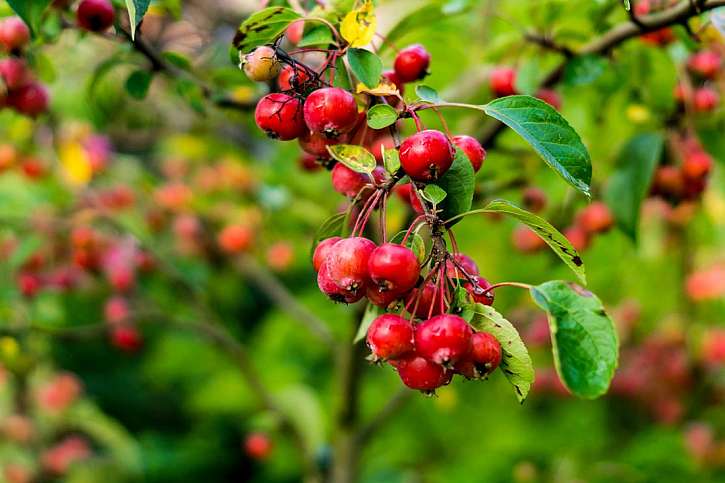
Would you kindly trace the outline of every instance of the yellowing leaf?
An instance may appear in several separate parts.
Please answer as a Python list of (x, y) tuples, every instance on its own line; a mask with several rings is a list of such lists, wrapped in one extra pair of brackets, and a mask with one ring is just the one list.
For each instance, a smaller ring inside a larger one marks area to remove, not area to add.
[(87, 184), (90, 180), (92, 176), (92, 165), (87, 152), (84, 148), (81, 143), (76, 140), (70, 140), (62, 143), (59, 149), (59, 159), (68, 180), (71, 184), (79, 186)]
[(372, 1), (367, 0), (358, 8), (353, 10), (346, 15), (341, 24), (340, 28), (340, 32), (342, 36), (349, 44), (352, 48), (362, 47), (370, 43), (372, 40), (376, 30), (377, 22)]
[(397, 88), (391, 83), (382, 82), (373, 88), (369, 88), (362, 83), (358, 83), (356, 87), (356, 93), (365, 93), (377, 96), (399, 95)]

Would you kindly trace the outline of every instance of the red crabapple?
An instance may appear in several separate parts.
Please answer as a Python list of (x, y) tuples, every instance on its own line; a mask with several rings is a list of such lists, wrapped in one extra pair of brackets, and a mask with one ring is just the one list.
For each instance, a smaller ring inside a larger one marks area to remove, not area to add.
[(311, 131), (321, 133), (328, 137), (335, 138), (352, 130), (358, 121), (358, 113), (356, 101), (351, 93), (341, 88), (331, 87), (316, 90), (309, 95), (304, 104), (304, 120)]
[(217, 242), (222, 251), (228, 254), (235, 254), (247, 250), (251, 247), (253, 235), (252, 229), (244, 225), (228, 225), (220, 231), (217, 237)]
[(684, 189), (684, 180), (682, 171), (678, 167), (670, 165), (665, 165), (663, 166), (659, 166), (655, 172), (653, 184), (653, 191), (657, 194), (669, 197), (680, 197)]
[(0, 19), (0, 45), (8, 52), (14, 52), (24, 47), (30, 41), (30, 31), (26, 24), (17, 16)]
[(298, 164), (302, 170), (309, 172), (313, 172), (318, 171), (324, 167), (318, 161), (317, 157), (306, 152), (303, 152), (298, 159)]
[(497, 67), (492, 70), (490, 74), (490, 87), (494, 94), (498, 97), (513, 95), (517, 93), (515, 85), (516, 79), (516, 72), (513, 68), (507, 67)]
[(254, 432), (249, 434), (245, 437), (244, 444), (244, 451), (249, 457), (255, 460), (263, 460), (269, 457), (273, 449), (273, 445), (269, 437), (266, 433), (258, 432)]
[(31, 117), (35, 117), (43, 113), (47, 110), (49, 102), (49, 96), (45, 87), (36, 82), (30, 82), (10, 92), (7, 99), (8, 104), (20, 113)]
[(441, 314), (421, 323), (416, 327), (415, 336), (415, 346), (418, 354), (438, 364), (453, 364), (470, 352), (472, 330), (469, 324), (461, 317), (451, 314)]
[(684, 176), (685, 180), (698, 180), (706, 177), (711, 170), (713, 165), (713, 161), (709, 154), (701, 150), (694, 150), (686, 155), (683, 160), (681, 168), (682, 175)]
[(282, 66), (277, 57), (275, 50), (268, 46), (259, 46), (251, 52), (243, 56), (241, 60), (241, 66), (246, 76), (252, 81), (261, 82), (269, 81), (277, 77), (281, 70)]
[(341, 287), (331, 278), (327, 260), (324, 260), (320, 266), (317, 277), (318, 288), (333, 301), (341, 303), (354, 303), (361, 299), (365, 294), (359, 290), (355, 292), (346, 291)]
[(323, 160), (327, 160), (331, 158), (331, 156), (327, 149), (328, 146), (344, 143), (347, 141), (347, 135), (342, 135), (337, 138), (327, 138), (324, 134), (310, 131), (300, 136), (298, 141), (302, 149), (306, 152), (316, 157), (316, 159)]
[(381, 290), (376, 286), (372, 285), (367, 287), (366, 293), (365, 295), (372, 304), (382, 308), (387, 308), (395, 301), (402, 297), (403, 293), (389, 290)]
[(463, 286), (468, 292), (476, 303), (480, 303), (489, 306), (493, 304), (494, 300), (494, 295), (493, 291), (486, 291), (492, 286), (488, 280), (478, 275), (473, 275), (472, 278), (477, 282), (475, 287), (471, 282), (464, 283)]
[(527, 187), (523, 193), (523, 199), (522, 199), (524, 207), (529, 210), (536, 213), (542, 211), (546, 207), (547, 201), (547, 197), (545, 193), (542, 189), (535, 187)]
[(285, 65), (281, 70), (277, 79), (278, 86), (279, 90), (284, 91), (298, 90), (306, 83), (310, 80), (310, 77), (304, 69), (290, 65)]
[(104, 317), (107, 323), (113, 325), (117, 325), (127, 320), (130, 315), (130, 309), (126, 298), (116, 295), (107, 300), (104, 306)]
[(693, 107), (698, 112), (708, 112), (714, 110), (717, 106), (719, 102), (719, 95), (715, 90), (709, 87), (701, 87), (695, 91), (693, 98)]
[(401, 165), (406, 174), (415, 181), (428, 182), (438, 179), (448, 170), (453, 162), (455, 152), (448, 139), (442, 132), (435, 130), (424, 130), (407, 138), (401, 145), (399, 154)]
[[(402, 97), (404, 93), (404, 83), (399, 77), (394, 70), (389, 70), (382, 73), (382, 77), (388, 81), (388, 82), (396, 87), (399, 93)], [(394, 103), (397, 102), (397, 98), (390, 96), (385, 99), (392, 99)], [(387, 102), (390, 104), (392, 103), (389, 101)]]
[(342, 239), (334, 245), (326, 260), (328, 266), (330, 278), (345, 292), (353, 295), (364, 294), (367, 287), (370, 283), (368, 268), (369, 259), (376, 246), (372, 241), (362, 237), (351, 237)]
[(532, 230), (526, 226), (521, 225), (516, 227), (512, 234), (512, 239), (514, 247), (518, 250), (525, 253), (532, 253), (544, 248), (546, 245), (545, 241), (541, 238)]
[(135, 327), (128, 325), (119, 325), (121, 326), (114, 327), (111, 332), (111, 342), (117, 348), (126, 352), (135, 352), (141, 348), (143, 344), (143, 339), (141, 335)]
[(583, 251), (587, 249), (589, 245), (590, 239), (589, 233), (579, 225), (574, 225), (564, 230), (563, 234), (569, 241), (577, 252)]
[(431, 392), (440, 387), (449, 383), (452, 377), (453, 373), (447, 370), (441, 365), (435, 363), (415, 353), (411, 353), (396, 361), (395, 367), (403, 383), (409, 388), (426, 392)]
[(600, 233), (608, 230), (613, 225), (614, 221), (613, 215), (605, 203), (597, 201), (592, 203), (580, 211), (577, 217), (578, 224), (588, 233)]
[(482, 145), (473, 137), (466, 135), (457, 135), (452, 138), (452, 142), (463, 151), (470, 161), (475, 173), (479, 171), (486, 157), (486, 152)]
[(341, 163), (336, 163), (332, 170), (331, 177), (334, 190), (341, 194), (350, 197), (354, 197), (366, 184), (370, 183), (370, 178), (363, 173), (354, 171)]
[(431, 282), (427, 282), (421, 287), (411, 290), (405, 300), (406, 307), (410, 313), (414, 313), (418, 318), (425, 318), (441, 314), (440, 306), (435, 284)]
[(543, 88), (536, 93), (536, 97), (547, 103), (555, 109), (558, 110), (561, 108), (562, 103), (561, 98), (557, 92), (551, 89)]
[(449, 278), (454, 279), (454, 278), (465, 279), (465, 275), (461, 271), (456, 265), (462, 267), (468, 275), (479, 275), (479, 269), (475, 261), (470, 257), (462, 253), (456, 253), (452, 255), (457, 264), (450, 260), (446, 260), (446, 273)]
[(4, 59), (0, 60), (0, 77), (8, 90), (12, 90), (17, 89), (28, 83), (29, 77), (27, 67), (24, 60), (12, 57), (9, 57)]
[(455, 365), (454, 370), (469, 379), (475, 379), (487, 376), (499, 366), (502, 358), (502, 349), (500, 344), (494, 336), (485, 332), (476, 332), (471, 337), (471, 350), (468, 355)]
[(414, 350), (414, 327), (410, 321), (398, 315), (392, 314), (383, 314), (375, 319), (369, 327), (367, 331), (366, 341), (372, 353), (376, 360), (381, 360), (396, 359)]
[(280, 93), (274, 93), (264, 96), (258, 103), (255, 110), (255, 120), (258, 127), (266, 133), (269, 137), (284, 141), (294, 139), (305, 134), (307, 131), (303, 115), (303, 109), (301, 101), (295, 97)]
[(414, 44), (399, 51), (394, 61), (394, 70), (399, 80), (403, 83), (413, 82), (423, 78), (428, 74), (427, 70), (429, 66), (431, 57), (425, 48), (419, 44)]
[(383, 291), (390, 291), (401, 293), (408, 291), (416, 284), (420, 275), (420, 264), (415, 254), (410, 248), (394, 243), (386, 243), (376, 248), (370, 255), (368, 266), (369, 275), (373, 282)]
[(319, 272), (322, 263), (326, 260), (335, 244), (342, 239), (341, 237), (335, 236), (322, 240), (316, 247), (314, 251), (313, 258), (313, 266), (315, 271)]
[(102, 32), (106, 30), (113, 24), (115, 16), (115, 12), (112, 4), (110, 0), (83, 0), (78, 4), (77, 15), (77, 21), (79, 26), (86, 30), (94, 32)]
[(21, 273), (18, 277), (18, 287), (22, 295), (26, 297), (31, 298), (35, 296), (42, 287), (42, 282), (39, 276), (35, 274), (29, 273)]
[(688, 66), (690, 70), (706, 78), (714, 78), (719, 73), (722, 61), (720, 54), (718, 52), (710, 50), (703, 50), (692, 55), (688, 61)]

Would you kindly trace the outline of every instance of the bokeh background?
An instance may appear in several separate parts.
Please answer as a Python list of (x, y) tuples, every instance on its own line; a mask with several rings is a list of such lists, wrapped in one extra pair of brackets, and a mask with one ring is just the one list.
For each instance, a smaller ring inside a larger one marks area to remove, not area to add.
[[(142, 27), (142, 38), (177, 66), (180, 75), (153, 74), (148, 93), (135, 93), (128, 76), (149, 64), (118, 38), (83, 33), (60, 21), (72, 13), (54, 14), (44, 27), (45, 41), (31, 45), (33, 71), (52, 93), (49, 114), (33, 120), (6, 109), (0, 111), (0, 160), (12, 159), (0, 172), (0, 481), (129, 482), (301, 482), (303, 464), (296, 446), (273, 413), (261, 409), (236, 356), (215, 337), (183, 324), (220, 324), (231, 339), (243, 344), (257, 373), (313, 450), (313, 460), (323, 470), (331, 465), (335, 407), (340, 397), (335, 354), (299, 322), (300, 310), (311, 312), (342, 342), (356, 328), (361, 308), (332, 304), (318, 291), (308, 252), (317, 227), (345, 203), (331, 188), (328, 171), (302, 169), (297, 142), (271, 142), (254, 125), (252, 106), (267, 86), (248, 82), (230, 58), (230, 42), (239, 23), (261, 5), (252, 1), (154, 0)], [(530, 397), (520, 405), (500, 372), (484, 382), (456, 382), (432, 396), (406, 395), (393, 415), (376, 425), (362, 452), (358, 478), (364, 482), (725, 482), (725, 137), (725, 112), (721, 101), (709, 112), (682, 111), (672, 93), (683, 77), (701, 82), (686, 69), (688, 57), (702, 49), (725, 54), (723, 34), (704, 17), (691, 23), (696, 38), (677, 25), (668, 43), (633, 38), (604, 55), (585, 58), (556, 84), (561, 112), (581, 135), (592, 156), (594, 198), (601, 199), (627, 140), (640, 133), (660, 133), (665, 139), (664, 163), (678, 165), (683, 131), (716, 161), (703, 194), (674, 204), (652, 195), (644, 202), (636, 242), (616, 228), (595, 237), (582, 252), (590, 287), (607, 306), (620, 332), (621, 365), (609, 394), (593, 402), (574, 398), (556, 381), (545, 320), (523, 291), (497, 290), (495, 307), (519, 328), (533, 356), (538, 377)], [(394, 42), (397, 48), (419, 41), (432, 53), (431, 74), (425, 81), (447, 99), (480, 104), (490, 100), (489, 72), (499, 64), (517, 68), (522, 90), (536, 85), (563, 57), (525, 38), (532, 31), (576, 49), (629, 17), (619, 0), (524, 0), (382, 1), (377, 2), (378, 29), (383, 35), (416, 10), (431, 9), (411, 19)], [(477, 206), (499, 196), (521, 205), (526, 187), (540, 187), (548, 199), (542, 214), (564, 230), (588, 202), (570, 189), (512, 132), (501, 134), (477, 176)], [(548, 250), (523, 251), (512, 242), (513, 220), (471, 215), (455, 228), (460, 249), (474, 258), (488, 280), (536, 283), (573, 276)], [(394, 370), (365, 364), (360, 372), (360, 419), (371, 419), (402, 387)], [(251, 237), (244, 255), (226, 256), (213, 249), (216, 234), (230, 223), (247, 227)], [(478, 113), (452, 109), (444, 113), (452, 132), (483, 136), (487, 121)], [(392, 199), (389, 209), (391, 231), (403, 228), (411, 213), (403, 201)], [(196, 79), (245, 108), (221, 109), (188, 78)], [(249, 449), (249, 434), (262, 434), (272, 448), (259, 454)], [(121, 308), (128, 310), (121, 334), (107, 322)], [(725, 75), (704, 82), (722, 95)], [(294, 298), (292, 305), (279, 298), (279, 287)], [(82, 270), (89, 258), (97, 256), (97, 268)], [(389, 67), (395, 49), (380, 52)], [(12, 15), (8, 5), (0, 2), (0, 15)], [(436, 117), (424, 115), (425, 124), (437, 126)]]

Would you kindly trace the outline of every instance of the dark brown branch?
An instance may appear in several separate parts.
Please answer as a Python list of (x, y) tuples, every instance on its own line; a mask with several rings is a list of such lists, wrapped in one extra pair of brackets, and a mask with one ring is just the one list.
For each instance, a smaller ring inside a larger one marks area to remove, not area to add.
[[(625, 41), (643, 34), (679, 24), (686, 24), (689, 19), (702, 13), (725, 5), (725, 0), (696, 0), (681, 3), (664, 11), (640, 17), (636, 23), (631, 20), (613, 27), (599, 37), (594, 39), (576, 51), (572, 49), (572, 55), (564, 59), (560, 65), (553, 70), (549, 74), (542, 82), (542, 87), (549, 87), (559, 82), (566, 66), (571, 60), (581, 56), (605, 54)], [(484, 127), (479, 139), (484, 146), (488, 148), (493, 145), (496, 139), (505, 126), (498, 121), (490, 120)]]
[(560, 53), (566, 57), (570, 57), (575, 54), (571, 49), (556, 42), (549, 36), (543, 35), (533, 32), (527, 32), (524, 36), (525, 40), (540, 46), (548, 50)]

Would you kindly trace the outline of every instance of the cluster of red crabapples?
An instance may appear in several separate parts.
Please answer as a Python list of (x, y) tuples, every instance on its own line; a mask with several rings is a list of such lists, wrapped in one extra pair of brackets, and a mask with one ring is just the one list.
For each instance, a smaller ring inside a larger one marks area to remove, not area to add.
[[(438, 130), (422, 129), (413, 109), (406, 106), (401, 96), (405, 84), (425, 78), (431, 57), (421, 45), (412, 45), (397, 53), (393, 70), (382, 73), (381, 82), (394, 88), (396, 95), (365, 95), (356, 97), (345, 89), (329, 86), (324, 76), (334, 63), (334, 55), (316, 69), (299, 62), (276, 46), (262, 46), (242, 57), (241, 67), (251, 80), (271, 82), (277, 91), (262, 97), (254, 113), (257, 125), (272, 138), (282, 140), (298, 139), (302, 149), (318, 163), (331, 169), (333, 189), (352, 199), (351, 212), (360, 204), (350, 238), (331, 237), (319, 242), (312, 258), (320, 290), (335, 302), (353, 303), (365, 298), (372, 304), (390, 311), (377, 318), (368, 329), (367, 339), (374, 361), (387, 361), (396, 368), (404, 384), (414, 389), (431, 392), (450, 381), (455, 372), (471, 379), (487, 376), (501, 361), (501, 346), (489, 333), (475, 331), (464, 319), (455, 313), (454, 293), (461, 290), (469, 301), (491, 305), (494, 297), (489, 282), (480, 276), (475, 262), (465, 255), (449, 253), (443, 238), (444, 226), (430, 204), (421, 197), (419, 189), (443, 176), (454, 162), (456, 146), (466, 155), (475, 171), (480, 169), (486, 154), (480, 143), (470, 136), (450, 136)], [(400, 243), (387, 242), (384, 229), (380, 246), (363, 235), (372, 211), (380, 207), (381, 227), (385, 225), (385, 206), (389, 193), (405, 175), (412, 181), (396, 188), (419, 214)], [(335, 144), (355, 144), (367, 147), (377, 158), (382, 146), (399, 148), (400, 170), (389, 174), (380, 165), (369, 175), (354, 171), (341, 162), (334, 162), (327, 147)], [(386, 103), (399, 109), (402, 117), (413, 117), (419, 131), (396, 145), (397, 126), (378, 131), (368, 128), (365, 111), (376, 103)], [(416, 227), (424, 222), (430, 226), (433, 240), (432, 255), (422, 262), (406, 242)]]
[(694, 53), (687, 60), (687, 71), (675, 87), (673, 95), (676, 101), (683, 107), (691, 106), (692, 110), (697, 113), (707, 113), (716, 109), (720, 102), (720, 95), (716, 89), (719, 79), (722, 75), (722, 53), (716, 50), (714, 45), (712, 49), (704, 49)]
[(13, 16), (0, 20), (0, 51), (9, 55), (4, 58), (0, 59), (0, 108), (8, 107), (22, 114), (33, 117), (40, 115), (46, 111), (49, 103), (49, 96), (45, 87), (33, 77), (32, 73), (23, 57), (24, 50), (30, 40), (30, 32), (26, 24), (18, 17)]

